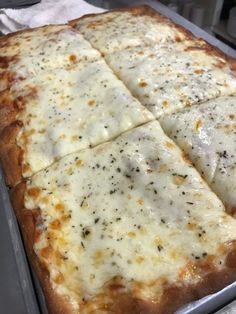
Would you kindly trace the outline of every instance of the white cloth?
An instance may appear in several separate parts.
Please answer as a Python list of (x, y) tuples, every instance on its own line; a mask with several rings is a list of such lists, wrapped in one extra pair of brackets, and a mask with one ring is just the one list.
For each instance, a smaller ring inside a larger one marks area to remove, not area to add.
[(41, 2), (26, 8), (20, 9), (0, 9), (0, 31), (5, 34), (26, 28), (31, 28), (51, 24), (62, 24), (72, 19), (77, 18), (85, 14), (103, 12), (104, 10), (100, 8), (94, 6), (82, 0), (41, 0)]

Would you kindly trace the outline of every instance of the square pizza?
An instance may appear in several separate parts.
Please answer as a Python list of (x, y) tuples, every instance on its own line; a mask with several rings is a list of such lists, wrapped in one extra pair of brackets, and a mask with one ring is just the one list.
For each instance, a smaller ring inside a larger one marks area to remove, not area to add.
[(27, 253), (43, 289), (50, 314), (107, 314), (172, 314), (184, 304), (220, 290), (236, 280), (236, 221), (234, 217), (236, 186), (235, 156), (236, 152), (236, 92), (235, 61), (146, 6), (81, 17), (65, 25), (52, 25), (8, 35), (0, 39), (0, 159), (10, 191), (11, 200), (21, 228)]

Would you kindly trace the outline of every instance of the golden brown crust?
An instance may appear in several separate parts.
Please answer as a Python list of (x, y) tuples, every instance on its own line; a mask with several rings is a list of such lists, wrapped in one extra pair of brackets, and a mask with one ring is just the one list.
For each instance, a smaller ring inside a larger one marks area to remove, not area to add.
[(227, 55), (217, 47), (211, 45), (204, 40), (203, 39), (199, 39), (201, 40), (201, 45), (199, 46), (190, 46), (186, 48), (186, 51), (197, 50), (202, 50), (206, 52), (206, 54), (222, 59), (224, 60), (222, 62), (218, 61), (219, 62), (215, 65), (218, 66), (220, 68), (225, 66), (226, 63), (235, 74), (236, 72), (236, 59)]
[(17, 97), (10, 89), (10, 88), (0, 92), (0, 159), (3, 169), (5, 176), (6, 184), (12, 187), (14, 186), (22, 180), (23, 176), (22, 177), (23, 172), (30, 169), (23, 161), (23, 159), (26, 148), (29, 135), (28, 136), (26, 131), (21, 137), (24, 143), (24, 147), (23, 148), (17, 145), (17, 137), (19, 133), (23, 126), (22, 121), (18, 120), (18, 114), (25, 109), (28, 100), (36, 97), (37, 93), (37, 89), (34, 87), (28, 87), (24, 92), (24, 96), (21, 96), (19, 92)]
[(68, 300), (64, 297), (56, 293), (51, 284), (48, 271), (46, 267), (39, 259), (35, 253), (33, 248), (34, 244), (34, 240), (36, 236), (36, 229), (37, 217), (39, 214), (37, 210), (33, 211), (25, 209), (24, 206), (24, 196), (26, 188), (26, 182), (22, 182), (15, 187), (11, 192), (11, 199), (13, 207), (20, 225), (23, 236), (24, 242), (26, 249), (27, 255), (34, 270), (39, 280), (41, 286), (44, 292), (45, 297), (49, 313), (54, 314), (69, 314), (74, 313), (72, 308)]
[[(14, 122), (6, 126), (0, 134), (0, 157), (5, 177), (6, 184), (12, 187), (22, 180), (22, 161), (23, 151), (17, 146), (16, 142), (16, 138), (22, 126), (21, 121), (14, 121)], [(2, 121), (8, 120), (7, 119), (7, 113), (5, 117)], [(9, 120), (11, 120), (11, 113), (9, 116)]]
[(21, 181), (22, 177), (22, 164), (24, 151), (17, 145), (16, 140), (18, 134), (23, 126), (22, 122), (17, 119), (17, 115), (20, 111), (24, 109), (25, 104), (25, 100), (21, 96), (15, 97), (9, 88), (0, 93), (0, 158), (3, 169), (5, 176), (6, 184), (10, 186), (14, 186)]
[[(99, 310), (105, 310), (109, 313), (124, 314), (172, 314), (183, 305), (191, 302), (218, 291), (222, 289), (236, 280), (236, 244), (232, 242), (232, 248), (228, 254), (224, 268), (221, 270), (215, 270), (209, 262), (209, 269), (205, 274), (201, 276), (201, 280), (197, 284), (187, 285), (180, 284), (178, 285), (170, 285), (166, 284), (163, 295), (158, 302), (136, 298), (130, 294), (126, 293), (121, 285), (117, 286), (117, 288), (109, 289), (109, 284), (103, 295), (100, 295), (99, 297), (87, 302), (84, 306), (90, 308), (92, 304), (96, 301), (101, 304), (100, 299), (107, 301), (98, 307)], [(201, 265), (195, 265), (201, 269)]]
[[(212, 264), (210, 258), (201, 264), (196, 264), (201, 279), (197, 284), (187, 285), (180, 284), (178, 285), (169, 285), (166, 283), (162, 297), (158, 302), (140, 299), (135, 297), (124, 291), (123, 286), (114, 280), (104, 288), (104, 294), (96, 296), (82, 305), (82, 309), (94, 308), (94, 304), (99, 304), (95, 311), (90, 313), (96, 313), (96, 310), (101, 310), (107, 313), (126, 314), (138, 314), (142, 313), (149, 314), (164, 314), (172, 313), (181, 306), (192, 301), (199, 299), (207, 295), (218, 291), (236, 280), (236, 241), (227, 246), (229, 247), (227, 254), (225, 265), (221, 270), (216, 269)], [(65, 314), (73, 313), (73, 308), (71, 307), (68, 299), (56, 293), (52, 286), (46, 266), (41, 262), (35, 253), (33, 248), (34, 244), (34, 240), (37, 236), (36, 229), (39, 213), (37, 209), (33, 210), (27, 210), (24, 206), (24, 195), (26, 191), (26, 183), (22, 182), (15, 187), (11, 193), (11, 197), (12, 203), (21, 227), (28, 257), (38, 277), (46, 298), (47, 305), (50, 313)]]

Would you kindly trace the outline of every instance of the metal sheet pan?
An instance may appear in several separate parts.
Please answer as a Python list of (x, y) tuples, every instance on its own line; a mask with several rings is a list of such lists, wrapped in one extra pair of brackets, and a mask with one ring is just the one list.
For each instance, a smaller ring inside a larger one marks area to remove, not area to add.
[[(38, 314), (40, 313), (47, 314), (47, 310), (43, 294), (37, 279), (34, 274), (31, 277), (18, 227), (11, 205), (9, 201), (8, 192), (5, 185), (1, 169), (0, 170), (0, 206), (1, 210), (0, 229), (2, 232), (5, 227), (5, 234), (4, 241), (8, 244), (6, 256), (9, 264), (13, 264), (11, 275), (14, 282), (14, 287), (10, 286), (12, 281), (9, 282), (9, 275), (5, 282), (2, 276), (0, 291), (0, 313), (16, 314)], [(175, 313), (178, 314), (205, 314), (212, 313), (221, 308), (231, 301), (236, 299), (236, 282), (219, 292), (184, 306)], [(198, 37), (203, 38), (211, 44), (217, 47), (227, 54), (236, 57), (236, 51), (216, 39), (198, 27), (158, 2), (149, 0), (151, 1), (131, 1), (127, 3), (126, 1), (118, 1), (124, 3), (124, 6), (131, 5), (136, 5), (144, 3), (148, 4), (162, 14), (170, 18), (174, 21), (192, 32)], [(15, 288), (18, 292), (14, 294), (14, 300), (10, 298), (9, 291)], [(5, 304), (5, 308), (2, 307), (1, 297)], [(0, 252), (6, 253), (1, 247)], [(0, 273), (2, 268), (0, 263)], [(6, 285), (8, 282), (8, 288)]]
[(10, 203), (7, 189), (3, 177), (1, 169), (0, 170), (0, 276), (1, 280), (0, 291), (0, 313), (17, 314), (40, 314), (37, 300), (33, 285), (29, 268), (23, 246), (21, 237), (16, 219), (12, 207)]

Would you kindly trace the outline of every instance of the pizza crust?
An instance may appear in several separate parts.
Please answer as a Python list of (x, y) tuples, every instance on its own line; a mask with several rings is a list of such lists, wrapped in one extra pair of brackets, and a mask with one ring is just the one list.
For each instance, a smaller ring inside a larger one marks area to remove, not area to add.
[[(204, 40), (202, 39), (200, 39), (201, 43), (201, 45), (193, 48), (202, 50), (206, 52), (209, 55), (221, 58), (223, 59), (235, 75), (236, 75), (236, 59), (226, 54), (218, 48), (214, 46), (213, 46)], [(225, 64), (218, 63), (217, 67), (221, 68), (225, 66)], [(194, 36), (193, 33), (192, 35)]]
[[(220, 271), (213, 271), (208, 274), (202, 278), (202, 280), (199, 284), (190, 286), (171, 286), (166, 289), (159, 303), (152, 302), (134, 298), (127, 294), (123, 294), (116, 291), (113, 294), (110, 307), (107, 308), (108, 314), (110, 310), (111, 313), (122, 314), (122, 313), (129, 314), (138, 314), (142, 313), (149, 314), (172, 314), (183, 305), (186, 304), (210, 294), (214, 293), (222, 289), (236, 280), (235, 266), (233, 267), (226, 266), (224, 270)], [(235, 249), (233, 253), (229, 253), (229, 257), (236, 253)], [(234, 258), (234, 264), (236, 261), (234, 256)]]
[(13, 186), (22, 180), (22, 157), (24, 152), (21, 148), (17, 146), (16, 141), (17, 134), (19, 133), (22, 126), (21, 122), (16, 120), (4, 128), (0, 135), (0, 157), (5, 177), (6, 185)]

